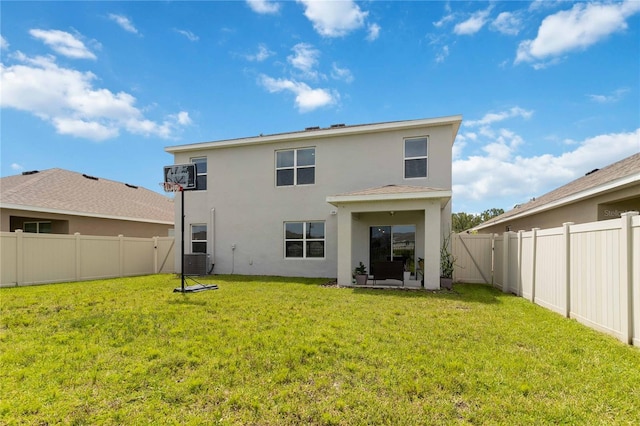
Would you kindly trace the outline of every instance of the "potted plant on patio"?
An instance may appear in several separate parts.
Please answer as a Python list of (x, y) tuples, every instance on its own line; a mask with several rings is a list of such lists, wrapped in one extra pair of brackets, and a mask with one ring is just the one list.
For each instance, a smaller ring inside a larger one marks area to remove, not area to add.
[(450, 236), (445, 236), (440, 250), (440, 287), (446, 289), (451, 290), (453, 286), (453, 275), (455, 260), (456, 260), (453, 256), (450, 251)]
[(359, 285), (366, 285), (368, 276), (367, 272), (366, 267), (363, 263), (364, 262), (359, 262), (359, 264), (354, 270), (354, 275), (356, 280), (356, 284)]

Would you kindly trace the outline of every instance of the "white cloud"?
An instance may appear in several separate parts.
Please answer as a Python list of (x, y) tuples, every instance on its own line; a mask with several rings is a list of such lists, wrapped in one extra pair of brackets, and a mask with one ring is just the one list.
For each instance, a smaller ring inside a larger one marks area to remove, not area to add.
[(469, 201), (482, 200), (486, 203), (493, 202), (495, 207), (509, 209), (516, 203), (527, 201), (532, 197), (539, 196), (582, 176), (587, 172), (596, 168), (600, 168), (638, 152), (640, 144), (640, 128), (632, 132), (605, 134), (586, 139), (575, 144), (575, 149), (558, 155), (547, 154), (530, 157), (517, 156), (515, 147), (523, 142), (517, 135), (507, 130), (499, 132), (499, 139), (489, 142), (483, 149), (486, 155), (476, 155), (461, 159), (454, 159), (452, 167), (453, 171), (453, 192), (457, 203), (462, 204)]
[(1, 35), (0, 36), (0, 49), (4, 50), (9, 48), (9, 44), (7, 40)]
[(507, 12), (501, 12), (491, 24), (491, 29), (499, 32), (503, 34), (512, 35), (517, 35), (522, 27), (522, 22), (520, 18), (515, 13)]
[(195, 34), (192, 32), (187, 30), (175, 29), (176, 32), (184, 36), (191, 41), (198, 41), (199, 39), (199, 37)]
[(339, 37), (344, 36), (352, 31), (362, 27), (369, 12), (363, 12), (357, 4), (351, 0), (331, 1), (297, 0), (297, 2), (303, 4), (305, 8), (304, 14), (313, 24), (315, 30), (321, 35), (325, 37)]
[(349, 69), (345, 68), (340, 68), (336, 63), (332, 63), (332, 70), (331, 74), (332, 78), (336, 79), (337, 80), (341, 80), (346, 82), (349, 83), (353, 82), (354, 78), (353, 75)]
[(592, 94), (587, 96), (594, 101), (600, 103), (613, 103), (618, 101), (622, 99), (627, 92), (629, 92), (629, 89), (625, 88), (615, 90), (613, 93), (606, 95), (600, 95)]
[(188, 112), (184, 111), (182, 111), (177, 114), (169, 116), (179, 124), (185, 126), (192, 124), (192, 121), (190, 117)]
[(450, 13), (441, 18), (439, 21), (433, 22), (433, 25), (437, 28), (439, 28), (452, 21), (455, 19), (455, 15)]
[[(568, 3), (567, 0), (532, 0), (527, 8), (527, 11), (532, 12), (536, 12), (540, 13), (541, 11), (548, 10), (556, 10), (559, 8), (565, 7)], [(621, 0), (619, 1), (625, 1)]]
[(281, 6), (279, 3), (267, 0), (246, 0), (250, 8), (255, 12), (261, 14), (275, 14), (279, 12)]
[(436, 54), (436, 58), (435, 59), (437, 63), (441, 63), (445, 61), (445, 60), (449, 55), (449, 48), (446, 44), (445, 46), (443, 46), (440, 52)]
[(472, 35), (476, 33), (481, 30), (488, 20), (490, 9), (485, 10), (477, 11), (467, 20), (462, 22), (455, 25), (454, 29), (454, 33), (460, 35)]
[(318, 64), (318, 59), (320, 52), (311, 45), (306, 43), (297, 43), (292, 49), (296, 55), (291, 55), (287, 58), (290, 64), (296, 68), (303, 71), (307, 72), (309, 71)]
[(533, 111), (528, 110), (518, 107), (513, 107), (508, 110), (495, 113), (488, 113), (479, 120), (468, 120), (462, 123), (466, 126), (472, 127), (475, 126), (484, 126), (505, 120), (510, 118), (519, 117), (526, 119), (528, 119), (533, 115)]
[(25, 170), (23, 169), (25, 168), (21, 165), (17, 163), (12, 163), (10, 166), (11, 169), (17, 171)]
[(300, 112), (307, 112), (336, 103), (339, 97), (336, 93), (333, 93), (325, 89), (314, 89), (302, 82), (298, 82), (293, 80), (281, 79), (275, 79), (265, 75), (261, 75), (259, 83), (271, 93), (277, 93), (283, 91), (288, 91), (295, 94), (295, 104)]
[(461, 157), (464, 150), (467, 145), (467, 143), (468, 135), (462, 133), (458, 133), (452, 148), (452, 159), (455, 160)]
[(613, 33), (627, 29), (626, 19), (636, 13), (640, 12), (640, 2), (633, 0), (628, 0), (622, 3), (577, 3), (569, 10), (565, 10), (546, 17), (539, 27), (537, 37), (532, 40), (523, 40), (518, 47), (515, 62), (532, 62), (544, 60), (562, 55), (573, 50), (584, 49), (598, 42)]
[(100, 141), (118, 136), (121, 129), (136, 134), (169, 138), (182, 126), (191, 122), (186, 111), (170, 117), (159, 123), (145, 118), (141, 110), (135, 106), (136, 98), (125, 92), (114, 93), (107, 89), (92, 87), (97, 77), (92, 73), (57, 66), (53, 57), (29, 57), (19, 52), (13, 56), (20, 63), (9, 66), (0, 63), (0, 85), (2, 92), (0, 99), (0, 106), (17, 109), (31, 113), (53, 125), (58, 133)]
[(368, 26), (368, 34), (366, 38), (368, 41), (372, 41), (376, 40), (379, 36), (381, 28), (378, 24), (374, 23)]
[(441, 27), (445, 24), (454, 20), (456, 15), (452, 13), (452, 11), (450, 3), (448, 1), (444, 3), (444, 9), (446, 13), (439, 21), (435, 22), (433, 22), (433, 24), (436, 28), (440, 28)]
[(42, 41), (56, 52), (64, 56), (77, 59), (96, 59), (96, 56), (85, 46), (83, 42), (70, 33), (58, 30), (51, 30), (31, 29), (29, 32), (31, 36)]
[(523, 139), (515, 133), (507, 129), (499, 129), (496, 135), (493, 131), (491, 136), (494, 140), (483, 147), (482, 150), (486, 152), (491, 158), (497, 158), (503, 160), (508, 160), (516, 150), (518, 146), (522, 145)]
[(109, 14), (109, 19), (110, 19), (115, 22), (122, 28), (126, 31), (131, 33), (138, 34), (138, 30), (128, 18), (122, 15), (113, 14)]
[(303, 72), (303, 78), (314, 80), (318, 78), (318, 73), (314, 69), (318, 64), (318, 58), (320, 55), (320, 51), (316, 49), (311, 45), (307, 43), (297, 43), (292, 49), (294, 54), (287, 57), (288, 62), (295, 68)]
[(77, 119), (69, 117), (52, 117), (51, 120), (59, 134), (95, 140), (99, 141), (117, 137), (119, 134), (119, 128), (105, 125), (97, 121), (87, 121), (83, 119)]
[(274, 52), (268, 49), (268, 47), (264, 44), (259, 44), (258, 48), (258, 52), (254, 54), (245, 55), (244, 57), (248, 60), (251, 61), (261, 62), (267, 59), (274, 54)]

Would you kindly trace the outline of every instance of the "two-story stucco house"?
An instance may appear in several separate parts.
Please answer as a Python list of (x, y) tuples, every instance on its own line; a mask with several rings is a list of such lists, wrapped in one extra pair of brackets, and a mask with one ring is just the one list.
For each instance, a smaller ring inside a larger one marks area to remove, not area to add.
[[(185, 253), (207, 253), (214, 273), (318, 277), (337, 277), (339, 285), (351, 285), (353, 270), (361, 262), (365, 264), (372, 279), (376, 276), (375, 268), (380, 262), (402, 259), (409, 280), (416, 284), (423, 275), (425, 288), (439, 289), (439, 250), (444, 235), (450, 231), (452, 146), (462, 120), (460, 115), (446, 117), (359, 125), (333, 125), (327, 128), (308, 128), (303, 131), (167, 147), (166, 151), (174, 155), (174, 164), (197, 163), (197, 190), (184, 191)], [(424, 271), (418, 270), (419, 258), (424, 259)], [(176, 220), (176, 235), (181, 235), (180, 221)], [(176, 202), (176, 218), (180, 218), (180, 203)]]

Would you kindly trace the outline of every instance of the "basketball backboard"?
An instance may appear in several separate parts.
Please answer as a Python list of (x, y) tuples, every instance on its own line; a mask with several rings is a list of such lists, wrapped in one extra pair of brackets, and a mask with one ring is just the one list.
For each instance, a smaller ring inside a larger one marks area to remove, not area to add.
[(196, 165), (192, 163), (187, 164), (182, 164), (166, 166), (164, 168), (164, 183), (172, 183), (179, 184), (183, 190), (196, 189)]

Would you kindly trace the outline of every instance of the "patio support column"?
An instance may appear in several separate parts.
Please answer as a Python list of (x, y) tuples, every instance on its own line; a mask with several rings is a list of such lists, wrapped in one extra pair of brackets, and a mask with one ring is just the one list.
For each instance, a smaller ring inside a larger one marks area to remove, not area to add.
[(338, 285), (343, 286), (348, 286), (352, 284), (352, 275), (351, 271), (352, 265), (352, 214), (350, 209), (344, 206), (340, 206), (338, 209), (337, 221), (338, 219), (337, 264), (337, 277)]
[(428, 200), (426, 204), (424, 215), (425, 219), (425, 224), (424, 251), (425, 255), (424, 262), (424, 277), (425, 289), (440, 289), (440, 245), (442, 236), (441, 233), (441, 213), (439, 200)]

